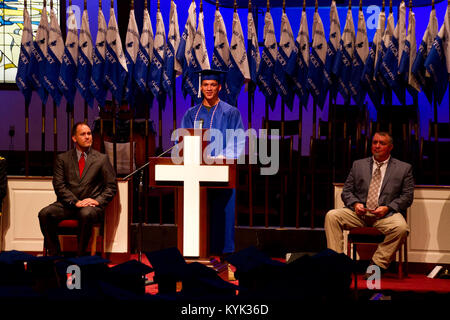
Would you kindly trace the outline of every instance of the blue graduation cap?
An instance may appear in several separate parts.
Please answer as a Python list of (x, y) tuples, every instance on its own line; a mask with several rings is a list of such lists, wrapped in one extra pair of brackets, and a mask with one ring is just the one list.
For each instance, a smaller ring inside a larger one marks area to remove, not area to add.
[(201, 98), (201, 89), (200, 91), (201, 84), (203, 80), (214, 80), (218, 82), (218, 83), (222, 85), (224, 80), (224, 76), (226, 72), (220, 70), (212, 69), (203, 69), (205, 70), (196, 71), (196, 72), (199, 76), (199, 82), (198, 80), (199, 85), (198, 92), (198, 98)]

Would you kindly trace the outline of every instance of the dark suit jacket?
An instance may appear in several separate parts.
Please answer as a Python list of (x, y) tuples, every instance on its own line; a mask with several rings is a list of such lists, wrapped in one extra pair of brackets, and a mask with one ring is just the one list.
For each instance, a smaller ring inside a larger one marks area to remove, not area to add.
[(55, 192), (57, 196), (57, 200), (67, 206), (74, 206), (77, 201), (87, 198), (96, 199), (99, 203), (99, 207), (104, 209), (114, 196), (117, 190), (116, 176), (107, 156), (91, 148), (87, 157), (82, 177), (80, 179), (77, 155), (75, 149), (73, 149), (58, 155), (55, 164), (53, 176), (53, 184)]
[[(388, 163), (383, 181), (381, 186), (379, 200), (379, 206), (387, 206), (391, 209), (387, 215), (391, 215), (395, 212), (399, 212), (405, 214), (408, 207), (412, 204), (414, 195), (414, 180), (411, 165), (391, 157)], [(354, 162), (351, 170), (345, 182), (341, 196), (345, 206), (353, 209), (353, 205), (357, 202), (366, 203), (369, 187), (372, 175), (373, 157), (368, 157)]]
[(1, 157), (0, 158), (0, 212), (2, 212), (2, 203), (3, 199), (6, 195), (7, 191), (7, 163), (5, 158)]

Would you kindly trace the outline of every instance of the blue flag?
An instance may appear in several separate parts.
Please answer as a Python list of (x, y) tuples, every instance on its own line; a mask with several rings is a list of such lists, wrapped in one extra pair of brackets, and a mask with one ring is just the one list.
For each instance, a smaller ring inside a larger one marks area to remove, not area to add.
[(110, 8), (110, 18), (106, 37), (105, 70), (105, 83), (118, 103), (121, 103), (124, 92), (124, 87), (127, 71), (126, 59), (124, 54), (115, 16), (114, 8)]
[[(190, 78), (189, 69), (189, 64), (191, 59), (192, 51), (193, 44), (196, 31), (196, 6), (194, 1), (192, 1), (189, 7), (188, 12), (188, 17), (185, 26), (184, 30), (180, 39), (180, 43), (176, 54), (176, 58), (180, 63), (182, 67), (182, 89), (184, 97), (186, 97), (188, 93), (188, 88), (192, 88), (197, 91)], [(195, 90), (195, 96), (199, 93)]]
[(417, 96), (417, 95), (420, 90), (420, 85), (411, 71), (412, 65), (415, 59), (416, 55), (416, 48), (415, 25), (415, 17), (414, 13), (411, 9), (409, 12), (408, 25), (408, 33), (405, 42), (405, 44), (401, 59), (400, 61), (399, 70), (400, 77), (405, 84), (408, 90), (413, 97)]
[(344, 99), (344, 104), (349, 104), (351, 96), (350, 85), (352, 70), (353, 59), (355, 44), (355, 33), (354, 26), (351, 9), (348, 9), (347, 16), (343, 34), (340, 43), (339, 49), (336, 55), (336, 59), (333, 68), (332, 72), (336, 75), (337, 79), (337, 84), (338, 90)]
[(46, 59), (48, 43), (48, 21), (46, 8), (44, 7), (41, 13), (41, 17), (40, 22), (33, 45), (31, 48), (32, 55), (31, 56), (31, 61), (29, 73), (31, 82), (34, 90), (36, 90), (43, 104), (46, 104), (48, 96), (48, 92), (45, 90), (44, 83), (44, 75), (46, 71)]
[(306, 12), (302, 10), (302, 13), (299, 30), (296, 41), (297, 53), (297, 60), (292, 71), (292, 78), (295, 84), (294, 88), (296, 93), (300, 100), (301, 105), (306, 108), (308, 103), (309, 97), (309, 93), (307, 85), (307, 81), (309, 58), (310, 54), (309, 39), (309, 33), (308, 29)]
[(381, 66), (381, 72), (385, 79), (396, 95), (400, 102), (400, 103), (405, 104), (405, 86), (404, 88), (403, 83), (399, 77), (399, 62), (401, 58), (399, 55), (400, 51), (400, 47), (399, 45), (401, 30), (405, 29), (405, 11), (406, 11), (404, 2), (402, 0), (399, 10), (399, 19), (384, 56)]
[(444, 19), (445, 21), (440, 30), (434, 41), (431, 49), (424, 64), (431, 77), (433, 84), (435, 98), (438, 104), (441, 104), (447, 88), (449, 80), (449, 76), (447, 66), (446, 56), (445, 55), (447, 51), (446, 44), (444, 44), (444, 41), (448, 41), (448, 38), (450, 35), (448, 27), (449, 27), (448, 20), (448, 9)]
[(68, 32), (66, 40), (65, 46), (59, 78), (59, 88), (65, 97), (68, 105), (73, 106), (76, 92), (75, 82), (77, 74), (78, 48), (78, 32), (75, 15), (70, 6), (70, 10), (68, 21)]
[(163, 101), (162, 96), (164, 92), (162, 85), (162, 76), (164, 67), (165, 51), (165, 46), (166, 40), (164, 24), (161, 12), (158, 10), (156, 17), (156, 31), (154, 41), (153, 51), (153, 55), (150, 66), (150, 73), (148, 81), (148, 86), (155, 97), (159, 98), (159, 101)]
[(275, 32), (272, 18), (271, 13), (267, 11), (265, 15), (264, 36), (264, 48), (261, 57), (261, 61), (258, 72), (257, 79), (257, 84), (264, 95), (269, 106), (274, 111), (277, 94), (275, 87), (276, 86), (274, 78), (275, 65), (277, 52), (277, 42), (275, 36)]
[(376, 80), (375, 75), (375, 66), (377, 59), (378, 48), (380, 48), (381, 44), (381, 40), (384, 33), (385, 25), (385, 12), (380, 12), (377, 29), (372, 42), (372, 46), (369, 51), (364, 67), (361, 82), (363, 86), (367, 92), (371, 100), (375, 107), (379, 107), (381, 104), (382, 95), (382, 91), (379, 85)]
[(351, 74), (351, 79), (349, 83), (351, 94), (354, 100), (359, 106), (363, 106), (366, 93), (365, 87), (361, 85), (361, 80), (363, 75), (364, 67), (364, 63), (367, 59), (369, 52), (368, 40), (367, 36), (366, 25), (363, 11), (361, 10), (359, 11), (358, 22), (357, 36), (356, 38), (354, 55), (353, 60), (353, 68)]
[(327, 46), (325, 36), (323, 24), (318, 12), (315, 12), (313, 22), (313, 39), (309, 62), (307, 81), (307, 85), (316, 105), (318, 105), (322, 110), (325, 100), (325, 95), (323, 83), (324, 71), (324, 65), (326, 57)]
[(186, 87), (189, 91), (196, 104), (200, 103), (202, 100), (200, 88), (200, 78), (197, 72), (201, 70), (210, 69), (210, 65), (205, 41), (204, 20), (204, 15), (202, 11), (199, 14), (197, 31), (195, 34), (189, 62), (188, 67), (188, 72), (190, 81), (186, 83)]
[(232, 105), (236, 105), (236, 100), (228, 86), (228, 81), (227, 81), (230, 62), (230, 48), (228, 42), (226, 29), (224, 21), (220, 11), (216, 9), (213, 29), (214, 37), (214, 48), (212, 57), (212, 61), (213, 69), (220, 70), (225, 72), (224, 76), (224, 80), (222, 83), (222, 87), (219, 93), (219, 98), (224, 101)]
[(137, 86), (135, 81), (134, 72), (139, 47), (140, 39), (134, 12), (133, 8), (130, 12), (129, 22), (127, 31), (125, 45), (126, 43), (125, 55), (128, 72), (126, 81), (125, 92), (125, 98), (130, 106), (134, 107), (135, 103)]
[(283, 11), (281, 25), (280, 45), (278, 49), (276, 62), (275, 65), (274, 79), (276, 84), (276, 88), (278, 93), (282, 98), (287, 107), (292, 111), (293, 110), (294, 90), (292, 90), (293, 83), (288, 72), (292, 70), (293, 66), (289, 64), (292, 53), (295, 57), (297, 54), (292, 52), (297, 51), (294, 40), (293, 34), (287, 15)]
[(26, 104), (30, 104), (32, 93), (32, 84), (30, 80), (31, 49), (33, 45), (32, 32), (31, 22), (27, 8), (24, 8), (23, 17), (24, 18), (22, 34), (20, 55), (19, 59), (18, 68), (16, 76), (16, 83), (18, 87), (24, 96)]
[(337, 51), (339, 47), (341, 39), (341, 34), (339, 17), (335, 1), (333, 0), (330, 7), (330, 28), (329, 39), (327, 43), (327, 56), (326, 56), (324, 72), (325, 76), (324, 78), (325, 94), (331, 87), (335, 99), (337, 94), (336, 85), (336, 81), (332, 72), (333, 67), (335, 63)]
[(435, 9), (431, 9), (430, 17), (428, 25), (418, 49), (416, 57), (414, 60), (411, 71), (420, 85), (428, 100), (431, 105), (432, 101), (432, 96), (433, 92), (432, 83), (431, 79), (427, 73), (424, 65), (427, 57), (431, 48), (438, 31), (438, 24), (436, 16)]
[(385, 79), (382, 73), (382, 66), (385, 54), (386, 54), (387, 48), (391, 40), (394, 30), (394, 18), (391, 12), (388, 17), (386, 28), (383, 36), (381, 40), (380, 44), (377, 48), (377, 55), (376, 59), (374, 75), (381, 89), (386, 93), (392, 91), (388, 83)]
[(229, 69), (226, 80), (227, 82), (227, 86), (231, 91), (231, 93), (235, 101), (237, 98), (245, 81), (250, 81), (250, 76), (247, 52), (245, 48), (245, 42), (241, 24), (238, 13), (235, 11), (233, 17), (232, 34), (230, 50), (230, 62)]
[(83, 97), (90, 107), (93, 107), (94, 97), (90, 90), (90, 84), (92, 72), (92, 67), (93, 45), (92, 39), (89, 26), (89, 19), (87, 10), (84, 10), (82, 18), (82, 23), (80, 31), (79, 43), (78, 60), (78, 68), (76, 81), (76, 85), (82, 97)]
[(64, 44), (62, 36), (56, 15), (55, 10), (52, 10), (50, 14), (50, 22), (49, 37), (47, 53), (47, 57), (46, 72), (44, 76), (44, 85), (46, 89), (52, 97), (56, 105), (59, 105), (62, 97), (61, 93), (58, 86), (58, 81), (61, 65), (62, 59), (64, 52)]
[(180, 37), (177, 11), (177, 7), (173, 0), (171, 2), (170, 17), (168, 39), (166, 44), (165, 55), (164, 67), (162, 76), (163, 78), (162, 84), (165, 91), (169, 96), (172, 100), (172, 95), (175, 84), (175, 78), (176, 74), (181, 74), (182, 70), (180, 65), (178, 61), (175, 57), (180, 41)]
[(147, 9), (145, 7), (143, 17), (143, 26), (141, 35), (140, 39), (139, 48), (136, 60), (134, 71), (134, 75), (135, 81), (137, 85), (141, 92), (146, 93), (148, 90), (147, 81), (150, 68), (150, 64), (153, 54), (153, 31), (149, 14)]
[(252, 12), (248, 12), (248, 27), (247, 40), (248, 46), (247, 55), (248, 63), (249, 67), (250, 79), (248, 90), (251, 92), (255, 90), (256, 85), (257, 81), (257, 71), (258, 73), (261, 57), (260, 58), (259, 44), (258, 39)]
[(106, 45), (106, 36), (107, 30), (106, 21), (104, 17), (103, 13), (101, 9), (99, 9), (98, 16), (98, 30), (96, 40), (95, 49), (93, 50), (92, 73), (90, 83), (90, 90), (100, 106), (105, 106), (106, 91), (107, 93), (106, 87), (104, 83), (105, 57)]

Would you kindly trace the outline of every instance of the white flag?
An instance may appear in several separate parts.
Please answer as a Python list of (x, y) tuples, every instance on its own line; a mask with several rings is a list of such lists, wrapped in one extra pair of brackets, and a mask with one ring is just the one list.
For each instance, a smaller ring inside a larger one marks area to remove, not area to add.
[(398, 28), (397, 34), (398, 44), (399, 42), (398, 50), (399, 54), (398, 55), (398, 63), (400, 64), (402, 53), (404, 49), (406, 37), (406, 9), (404, 1), (402, 1), (399, 8), (399, 15), (397, 24), (396, 28)]
[(130, 14), (128, 27), (126, 37), (125, 44), (126, 42), (126, 52), (128, 57), (131, 58), (131, 62), (134, 64), (136, 61), (136, 57), (138, 52), (140, 39), (136, 22), (134, 10), (130, 10)]
[(259, 69), (260, 60), (260, 56), (259, 45), (255, 26), (252, 12), (248, 12), (248, 27), (247, 40), (249, 48), (248, 49), (248, 58), (250, 77), (252, 82), (256, 84), (257, 78), (257, 73)]
[(381, 42), (383, 38), (385, 30), (386, 19), (384, 10), (379, 14), (377, 30), (375, 34), (373, 39), (373, 43), (372, 47), (375, 47), (375, 59), (374, 63), (376, 64), (378, 60), (378, 56), (380, 52), (381, 44)]
[(410, 46), (409, 55), (410, 53), (409, 63), (408, 84), (412, 87), (419, 92), (420, 90), (420, 85), (415, 76), (412, 72), (412, 67), (416, 57), (417, 49), (415, 29), (415, 24), (416, 24), (414, 11), (410, 10), (409, 13), (408, 24), (408, 28), (407, 41), (409, 42)]
[(135, 17), (135, 13), (133, 9), (130, 11), (129, 22), (125, 42), (125, 55), (128, 72), (127, 82), (125, 88), (125, 97), (129, 104), (130, 105), (134, 105), (136, 92), (136, 87), (134, 75), (136, 60), (139, 49), (139, 45), (140, 39), (136, 21)]
[[(214, 38), (213, 64), (217, 70), (227, 71), (230, 61), (230, 50), (227, 35), (225, 24), (222, 16), (219, 9), (215, 11), (215, 16), (213, 28)], [(199, 25), (200, 28), (200, 22)]]
[(60, 105), (61, 95), (58, 86), (58, 80), (62, 59), (64, 52), (64, 43), (55, 10), (54, 8), (50, 13), (50, 25), (48, 43), (46, 71), (44, 75), (44, 85), (49, 92), (56, 104), (56, 105)]
[(204, 15), (201, 11), (199, 14), (197, 31), (194, 38), (193, 45), (193, 50), (196, 59), (199, 64), (201, 70), (210, 69), (210, 64), (207, 50), (205, 41), (204, 22)]
[(78, 60), (78, 67), (77, 74), (76, 85), (80, 93), (87, 103), (92, 107), (93, 105), (93, 96), (89, 88), (92, 70), (93, 56), (93, 44), (89, 26), (89, 22), (88, 11), (84, 10), (82, 18), (82, 23), (80, 31), (79, 45)]
[[(171, 2), (170, 17), (169, 28), (168, 39), (168, 43), (172, 46), (174, 58), (180, 43), (180, 36), (179, 25), (178, 20), (177, 7), (174, 1), (173, 0)], [(176, 73), (177, 76), (182, 74), (182, 67), (178, 59), (174, 59), (174, 69)]]
[(105, 18), (101, 9), (99, 9), (98, 16), (98, 28), (95, 45), (95, 49), (93, 51), (93, 60), (92, 73), (90, 85), (90, 90), (99, 104), (103, 107), (105, 103), (106, 89), (104, 83), (105, 52), (106, 48), (106, 39), (107, 27)]
[(246, 80), (250, 80), (250, 75), (248, 63), (247, 55), (245, 47), (245, 42), (243, 34), (242, 27), (239, 16), (236, 11), (233, 16), (233, 23), (232, 28), (233, 32), (231, 40), (231, 54), (234, 60), (237, 64), (241, 72)]
[(165, 55), (166, 37), (164, 24), (162, 15), (159, 10), (156, 15), (156, 31), (153, 46), (153, 55), (150, 66), (150, 72), (149, 76), (148, 85), (150, 89), (155, 97), (159, 97), (161, 95), (163, 87), (162, 86), (162, 79), (163, 70)]
[(65, 45), (72, 58), (74, 61), (75, 65), (77, 65), (78, 57), (78, 30), (76, 21), (76, 17), (71, 7), (68, 19), (68, 33), (66, 39)]

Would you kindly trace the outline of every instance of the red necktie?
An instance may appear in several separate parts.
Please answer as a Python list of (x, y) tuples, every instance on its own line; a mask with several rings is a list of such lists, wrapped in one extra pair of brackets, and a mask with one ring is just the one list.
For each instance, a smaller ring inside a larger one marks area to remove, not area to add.
[(85, 165), (85, 157), (84, 152), (82, 152), (79, 160), (79, 171), (80, 177), (81, 179), (82, 175)]

